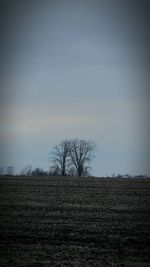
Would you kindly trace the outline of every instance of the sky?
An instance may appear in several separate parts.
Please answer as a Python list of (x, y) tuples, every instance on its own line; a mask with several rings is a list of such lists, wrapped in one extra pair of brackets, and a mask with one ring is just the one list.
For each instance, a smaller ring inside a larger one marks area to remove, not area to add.
[(1, 149), (0, 156), (0, 166), (13, 165), (17, 173), (25, 166), (30, 164), (34, 167), (48, 168), (50, 164), (49, 159), (50, 152), (56, 144), (65, 139), (76, 138), (95, 141), (97, 145), (96, 156), (92, 163), (93, 175), (99, 176), (115, 174), (150, 174), (150, 167), (148, 163), (150, 158), (149, 119), (149, 84), (150, 56), (149, 49), (150, 45), (149, 14), (150, 6), (149, 1), (119, 0), (75, 0), (45, 0), (41, 1), (23, 0), (6, 1), (0, 0), (0, 29), (1, 33), (0, 54), (1, 58), (0, 67), (0, 145)]

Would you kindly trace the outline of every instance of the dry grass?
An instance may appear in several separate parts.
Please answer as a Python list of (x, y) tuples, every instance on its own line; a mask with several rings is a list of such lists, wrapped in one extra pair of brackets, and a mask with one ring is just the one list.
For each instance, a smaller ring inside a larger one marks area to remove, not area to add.
[(87, 266), (136, 266), (143, 267), (150, 266), (150, 179), (126, 179), (84, 178), (80, 179), (76, 178), (68, 178), (8, 177), (1, 177), (0, 180), (0, 244), (0, 266), (20, 266)]

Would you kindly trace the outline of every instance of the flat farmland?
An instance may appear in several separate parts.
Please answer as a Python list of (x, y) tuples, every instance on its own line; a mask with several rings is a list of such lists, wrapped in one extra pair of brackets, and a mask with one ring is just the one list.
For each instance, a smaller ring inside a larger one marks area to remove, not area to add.
[(150, 179), (128, 179), (106, 178), (97, 178), (43, 177), (5, 177), (0, 177), (0, 266), (16, 266), (20, 267), (25, 266), (94, 266), (137, 266), (141, 267), (150, 266)]

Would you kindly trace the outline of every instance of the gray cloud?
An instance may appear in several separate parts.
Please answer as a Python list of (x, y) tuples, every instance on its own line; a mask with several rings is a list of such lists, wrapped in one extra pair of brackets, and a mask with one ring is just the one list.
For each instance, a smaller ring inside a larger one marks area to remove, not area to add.
[[(149, 142), (148, 138), (149, 128), (148, 122), (149, 112), (148, 106), (149, 88), (149, 47), (150, 43), (148, 7), (149, 1), (83, 1), (63, 1), (36, 1), (36, 6), (34, 1), (1, 1), (1, 26), (2, 31), (1, 54), (1, 71), (0, 75), (1, 97), (1, 139), (3, 155), (1, 155), (1, 163), (10, 164), (11, 160), (18, 169), (28, 161), (35, 164), (46, 166), (44, 162), (50, 148), (56, 142), (66, 137), (94, 138), (100, 147), (94, 167), (97, 175), (113, 172), (143, 172), (150, 172), (146, 164), (146, 158), (149, 154)], [(100, 161), (103, 163), (100, 168)]]

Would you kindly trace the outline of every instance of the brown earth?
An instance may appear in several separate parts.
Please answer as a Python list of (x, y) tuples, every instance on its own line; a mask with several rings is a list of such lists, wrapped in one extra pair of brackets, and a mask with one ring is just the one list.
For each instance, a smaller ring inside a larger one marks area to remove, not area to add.
[(16, 266), (20, 267), (35, 266), (87, 266), (131, 266), (146, 267), (150, 266), (150, 179), (128, 179), (106, 178), (72, 178), (68, 177), (64, 178), (32, 177), (0, 177), (0, 266)]

